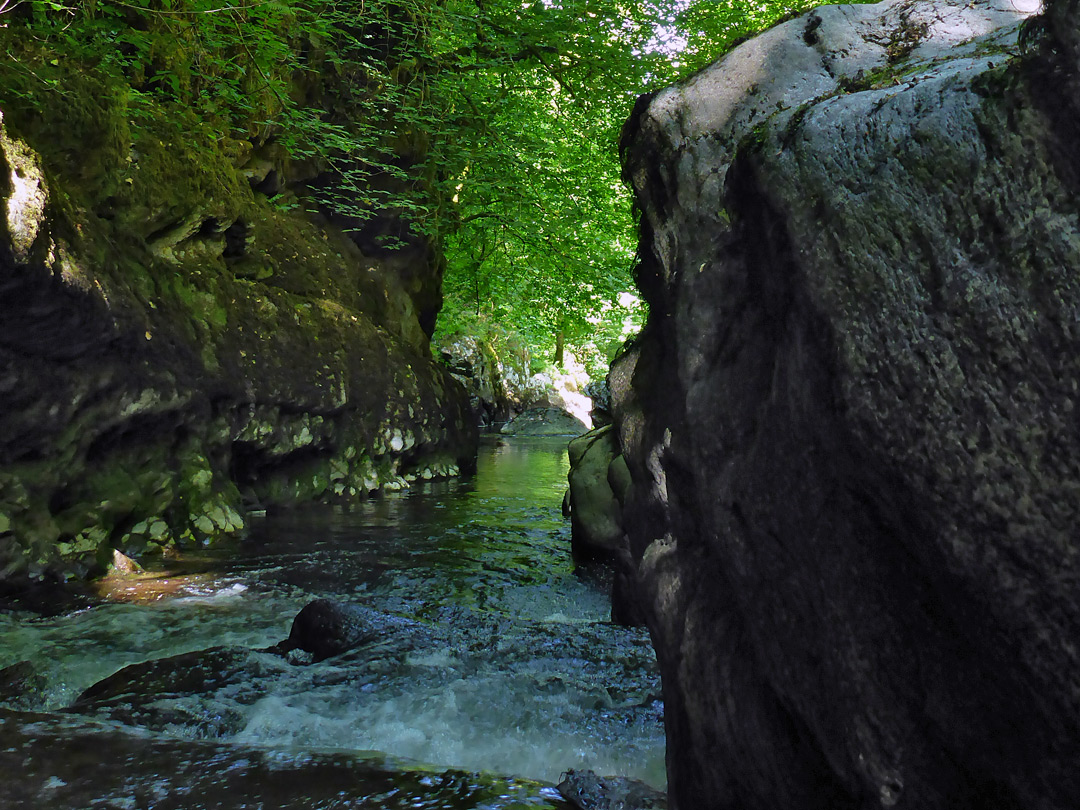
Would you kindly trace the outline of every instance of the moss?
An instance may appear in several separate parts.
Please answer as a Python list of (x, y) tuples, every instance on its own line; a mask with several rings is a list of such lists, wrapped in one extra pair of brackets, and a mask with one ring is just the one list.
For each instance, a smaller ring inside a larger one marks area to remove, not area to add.
[[(254, 145), (214, 135), (192, 111), (145, 98), (105, 79), (92, 77), (72, 59), (53, 71), (57, 89), (5, 104), (4, 115), (39, 151), (52, 194), (49, 223), (54, 240), (66, 240), (82, 297), (62, 302), (75, 315), (59, 334), (65, 342), (101, 330), (76, 361), (63, 367), (64, 381), (32, 402), (65, 404), (53, 427), (34, 426), (42, 435), (40, 460), (0, 470), (0, 534), (14, 535), (29, 560), (82, 574), (108, 564), (114, 546), (129, 554), (154, 553), (164, 545), (215, 542), (243, 529), (243, 494), (273, 504), (360, 497), (385, 483), (398, 487), (429, 452), (467, 437), (461, 404), (442, 392), (442, 384), (421, 355), (427, 344), (393, 264), (365, 258), (347, 236), (298, 210), (281, 211), (252, 191), (241, 167)], [(397, 458), (373, 458), (373, 441), (391, 413), (400, 414), (400, 452), (409, 456), (407, 470)], [(428, 435), (440, 429), (440, 401), (460, 410), (446, 418), (444, 435)], [(252, 468), (243, 481), (230, 478), (245, 464)], [(250, 402), (281, 403), (260, 412)]]
[(908, 57), (928, 35), (929, 27), (925, 22), (913, 20), (909, 14), (902, 14), (900, 24), (894, 30), (886, 47), (886, 55), (889, 63), (894, 64)]

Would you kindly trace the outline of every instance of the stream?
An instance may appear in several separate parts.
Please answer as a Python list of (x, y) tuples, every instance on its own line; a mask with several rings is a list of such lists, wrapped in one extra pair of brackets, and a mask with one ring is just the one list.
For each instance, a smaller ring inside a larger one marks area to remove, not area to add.
[[(254, 518), (244, 540), (231, 548), (186, 555), (163, 572), (102, 582), (103, 604), (55, 618), (0, 612), (0, 669), (29, 660), (29, 686), (0, 709), (0, 807), (101, 808), (179, 807), (566, 808), (551, 787), (567, 769), (590, 769), (664, 786), (663, 710), (655, 661), (646, 631), (611, 625), (609, 600), (601, 585), (575, 573), (569, 550), (569, 526), (559, 512), (567, 474), (566, 439), (484, 439), (474, 478), (429, 483), (343, 508), (312, 507)], [(298, 610), (318, 597), (365, 606), (378, 621), (378, 638), (356, 650), (306, 666), (262, 650), (284, 639)], [(144, 669), (136, 688), (72, 707), (82, 691), (126, 666), (181, 655)], [(182, 655), (222, 647), (221, 653)]]

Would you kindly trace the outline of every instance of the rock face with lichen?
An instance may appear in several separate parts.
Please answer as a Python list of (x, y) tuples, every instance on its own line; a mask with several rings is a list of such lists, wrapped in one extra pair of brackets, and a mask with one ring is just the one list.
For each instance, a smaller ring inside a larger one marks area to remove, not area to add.
[(569, 465), (568, 480), (573, 554), (576, 561), (611, 560), (624, 548), (624, 534), (621, 524), (621, 506), (627, 480), (626, 467), (619, 450), (616, 433), (609, 424), (571, 440), (568, 446)]
[(625, 169), (642, 213), (640, 282), (652, 317), (641, 341), (613, 369), (614, 411), (634, 487), (626, 514), (637, 600), (646, 612), (663, 673), (671, 801), (680, 810), (794, 808), (1069, 808), (1080, 793), (1080, 657), (1074, 641), (1080, 637), (1080, 216), (1078, 4), (1057, 2), (1046, 21), (1020, 25), (1026, 9), (1009, 0), (980, 0), (964, 5), (893, 0), (875, 6), (824, 7), (776, 27), (685, 82), (641, 101), (623, 136)]
[(420, 239), (397, 251), (374, 250), (317, 216), (277, 208), (263, 191), (279, 192), (300, 169), (249, 141), (202, 142), (197, 132), (178, 134), (151, 119), (129, 129), (125, 112), (105, 106), (94, 115), (49, 122), (27, 116), (0, 121), (0, 577), (87, 574), (101, 569), (116, 548), (136, 556), (177, 545), (201, 544), (242, 530), (247, 510), (314, 500), (349, 500), (425, 478), (455, 474), (475, 458), (475, 433), (463, 390), (430, 356), (428, 340), (438, 306), (440, 260)]

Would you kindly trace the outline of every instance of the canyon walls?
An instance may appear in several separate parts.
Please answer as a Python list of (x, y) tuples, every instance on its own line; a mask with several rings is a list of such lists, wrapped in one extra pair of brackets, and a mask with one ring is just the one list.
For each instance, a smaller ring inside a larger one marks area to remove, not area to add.
[(1080, 539), (1080, 164), (1077, 157), (1077, 3), (1060, 4), (1046, 20), (1022, 21), (1035, 9), (993, 0), (966, 4), (893, 0), (874, 6), (823, 6), (750, 40), (680, 85), (641, 100), (624, 132), (624, 166), (641, 212), (640, 286), (652, 310), (645, 334), (612, 370), (615, 418), (634, 486), (622, 522), (629, 535), (633, 589), (650, 625), (663, 673), (671, 800), (678, 810), (794, 808), (1067, 808), (1080, 790)]

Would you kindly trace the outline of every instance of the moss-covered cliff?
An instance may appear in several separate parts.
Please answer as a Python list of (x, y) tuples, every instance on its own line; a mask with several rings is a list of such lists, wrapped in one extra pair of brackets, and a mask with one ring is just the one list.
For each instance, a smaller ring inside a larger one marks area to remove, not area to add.
[[(246, 510), (316, 499), (349, 500), (414, 479), (454, 474), (474, 457), (474, 431), (462, 390), (431, 358), (427, 343), (437, 309), (441, 260), (426, 239), (408, 233), (398, 214), (375, 214), (351, 234), (339, 227), (347, 221), (315, 203), (311, 191), (335, 180), (317, 160), (293, 160), (279, 142), (280, 129), (260, 125), (252, 111), (248, 128), (211, 123), (196, 106), (134, 90), (134, 81), (54, 51), (15, 25), (0, 30), (7, 52), (19, 54), (18, 71), (4, 70), (0, 96), (0, 577), (86, 574), (102, 569), (116, 549), (138, 556), (176, 545), (203, 543), (243, 529)], [(291, 91), (329, 109), (337, 91), (324, 75), (297, 77)], [(378, 239), (388, 234), (401, 247), (389, 251)]]

